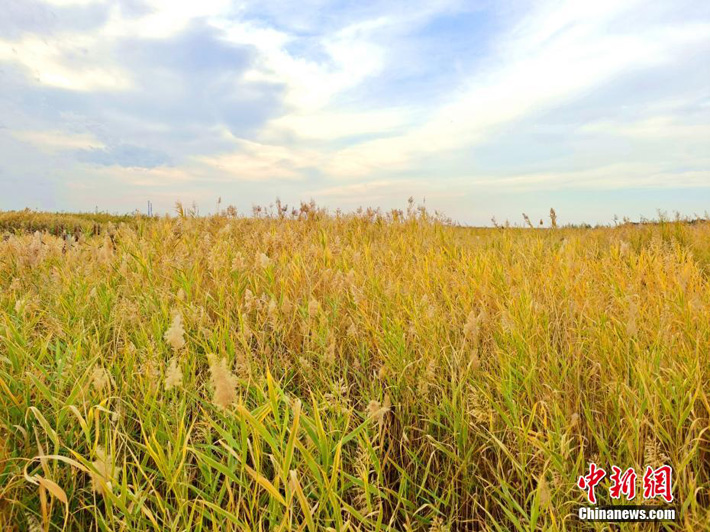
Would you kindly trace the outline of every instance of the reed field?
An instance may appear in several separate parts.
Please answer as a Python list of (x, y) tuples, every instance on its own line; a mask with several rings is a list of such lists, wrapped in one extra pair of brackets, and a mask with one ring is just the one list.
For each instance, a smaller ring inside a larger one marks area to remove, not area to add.
[[(676, 220), (595, 228), (563, 227), (548, 218), (543, 227), (464, 228), (411, 203), (406, 211), (331, 213), (307, 203), (292, 211), (277, 205), (242, 217), (232, 209), (203, 218), (180, 207), (175, 215), (165, 217), (0, 213), (0, 530), (208, 531), (311, 531), (606, 530), (609, 524), (581, 524), (575, 511), (587, 499), (576, 483), (592, 463), (636, 468), (665, 463), (673, 466), (673, 503), (680, 516), (674, 524), (620, 524), (621, 530), (710, 530), (710, 223)], [(597, 488), (598, 499), (610, 505), (608, 475)]]

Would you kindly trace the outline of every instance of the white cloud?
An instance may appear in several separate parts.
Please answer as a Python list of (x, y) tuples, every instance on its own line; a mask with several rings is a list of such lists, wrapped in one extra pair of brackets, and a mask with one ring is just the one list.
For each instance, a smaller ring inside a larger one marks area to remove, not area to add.
[(367, 40), (364, 30), (358, 31), (353, 28), (347, 28), (332, 35), (325, 35), (320, 42), (328, 57), (326, 62), (293, 55), (286, 47), (295, 39), (287, 33), (268, 28), (259, 27), (250, 22), (226, 20), (217, 18), (210, 22), (224, 32), (224, 38), (230, 42), (254, 46), (260, 54), (253, 69), (246, 74), (247, 79), (283, 83), (287, 90), (284, 104), (298, 112), (312, 112), (324, 108), (336, 94), (353, 87), (381, 71), (384, 65), (384, 51), (375, 44)]
[(44, 130), (40, 131), (28, 130), (16, 130), (11, 132), (12, 136), (24, 142), (27, 142), (43, 150), (51, 152), (65, 150), (99, 149), (104, 147), (104, 144), (90, 134), (75, 134), (64, 131), (58, 131)]
[(698, 142), (710, 143), (710, 124), (702, 123), (690, 123), (680, 120), (677, 116), (667, 115), (663, 116), (653, 116), (636, 121), (630, 122), (616, 121), (612, 120), (591, 122), (583, 126), (579, 131), (614, 137), (617, 136), (640, 140), (646, 140)]
[(41, 0), (45, 3), (50, 5), (59, 7), (76, 6), (84, 6), (94, 4), (102, 4), (106, 3), (102, 0)]
[(573, 171), (543, 172), (527, 173), (505, 176), (472, 176), (468, 178), (453, 180), (453, 186), (465, 184), (471, 187), (481, 187), (486, 190), (511, 191), (524, 192), (538, 190), (578, 189), (597, 190), (617, 190), (639, 188), (653, 188), (660, 189), (702, 187), (710, 188), (710, 170), (676, 170), (653, 164), (633, 162), (634, 163), (621, 163)]
[(68, 64), (67, 57), (87, 56), (87, 52), (96, 46), (96, 38), (84, 35), (64, 35), (60, 37), (40, 37), (27, 36), (17, 42), (0, 40), (0, 61), (14, 62), (24, 67), (33, 78), (41, 84), (76, 91), (119, 90), (125, 90), (131, 86), (130, 76), (119, 68), (111, 65), (97, 66), (91, 63)]
[(309, 192), (313, 197), (336, 201), (346, 204), (358, 204), (362, 202), (369, 202), (401, 200), (410, 195), (432, 199), (451, 199), (475, 196), (478, 191), (483, 191), (487, 194), (525, 194), (542, 190), (546, 191), (571, 190), (617, 191), (631, 189), (657, 189), (710, 188), (710, 170), (678, 170), (653, 164), (632, 162), (613, 164), (579, 170), (548, 172), (531, 172), (499, 176), (463, 175), (440, 180), (410, 179), (376, 179), (327, 187)]
[(192, 182), (200, 175), (195, 172), (182, 168), (163, 166), (152, 168), (145, 168), (114, 166), (91, 168), (84, 167), (84, 171), (97, 178), (90, 183), (83, 181), (69, 181), (75, 187), (101, 188), (108, 180), (123, 186), (148, 187), (159, 187), (168, 189)]
[[(464, 196), (467, 192), (465, 187), (458, 186), (453, 190), (450, 183), (433, 183), (410, 179), (390, 179), (386, 180), (377, 180), (333, 186), (311, 191), (309, 194), (318, 199), (333, 200), (346, 204), (359, 204), (363, 202), (394, 201), (400, 203), (407, 196), (425, 196), (430, 199), (450, 199)], [(403, 189), (407, 191), (406, 195), (402, 194)]]
[(165, 39), (178, 33), (187, 27), (193, 21), (201, 18), (216, 17), (229, 13), (232, 3), (228, 0), (143, 0), (147, 8), (147, 13), (139, 17), (130, 16), (126, 17), (118, 5), (114, 5), (108, 22), (101, 32), (102, 38), (117, 38), (128, 37), (148, 39)]
[[(388, 57), (387, 46), (388, 39), (415, 23), (420, 24), (427, 19), (451, 8), (452, 2), (426, 3), (411, 4), (408, 11), (393, 16), (388, 14), (347, 24), (331, 32), (326, 31), (314, 39), (315, 45), (325, 53), (325, 58), (312, 58), (295, 55), (288, 50), (295, 38), (290, 34), (239, 20), (212, 19), (211, 23), (222, 31), (229, 42), (254, 46), (259, 54), (253, 69), (246, 73), (245, 79), (281, 83), (287, 88), (284, 98), (285, 114), (272, 120), (259, 132), (259, 140), (272, 148), (249, 154), (224, 154), (219, 164), (222, 169), (240, 169), (234, 174), (259, 176), (263, 179), (272, 174), (294, 179), (299, 165), (292, 165), (293, 161), (309, 161), (299, 167), (309, 167), (324, 163), (330, 172), (328, 149), (321, 146), (317, 151), (299, 145), (311, 141), (328, 142), (361, 135), (400, 133), (410, 125), (419, 113), (412, 109), (362, 109), (361, 105), (353, 104), (349, 110), (335, 102), (338, 97), (365, 84), (393, 63), (393, 59)], [(284, 138), (294, 139), (293, 143), (278, 150), (279, 156), (273, 157), (275, 146)], [(253, 157), (265, 157), (262, 163), (256, 162)]]
[(302, 170), (318, 165), (319, 155), (316, 151), (302, 150), (298, 151), (275, 145), (264, 144), (243, 139), (233, 139), (237, 147), (235, 152), (212, 156), (193, 157), (193, 160), (209, 167), (230, 180), (243, 181), (296, 180), (303, 179)]
[(400, 171), (416, 165), (421, 156), (445, 156), (448, 151), (463, 147), (471, 147), (487, 137), (495, 128), (551, 106), (558, 106), (576, 96), (580, 96), (627, 70), (670, 60), (683, 52), (687, 46), (704, 41), (710, 32), (710, 24), (702, 23), (688, 24), (681, 30), (661, 26), (631, 33), (606, 33), (609, 21), (626, 10), (617, 2), (595, 2), (592, 9), (587, 2), (571, 2), (561, 11), (542, 10), (513, 32), (512, 41), (501, 45), (502, 54), (491, 58), (486, 69), (470, 79), (461, 87), (453, 101), (437, 110), (431, 119), (399, 136), (371, 141), (348, 147), (334, 154), (325, 171), (332, 176), (359, 178), (378, 171)]
[(309, 113), (289, 114), (274, 120), (270, 124), (270, 131), (288, 132), (297, 138), (329, 141), (362, 135), (375, 134), (379, 136), (399, 130), (409, 123), (414, 112), (410, 109), (385, 109), (361, 112), (332, 110)]
[[(201, 0), (196, 2), (181, 0), (145, 0), (146, 12), (140, 16), (125, 16), (119, 4), (111, 4), (109, 18), (106, 24), (92, 31), (76, 32), (59, 32), (49, 36), (26, 36), (16, 41), (0, 39), (0, 61), (14, 62), (24, 67), (35, 81), (44, 85), (75, 91), (120, 91), (130, 89), (133, 85), (130, 73), (112, 64), (113, 60), (109, 52), (113, 43), (123, 38), (164, 39), (179, 33), (196, 19), (219, 16), (228, 12), (231, 8), (229, 0)], [(92, 4), (108, 4), (103, 1), (79, 0), (43, 0), (55, 7), (84, 6)]]

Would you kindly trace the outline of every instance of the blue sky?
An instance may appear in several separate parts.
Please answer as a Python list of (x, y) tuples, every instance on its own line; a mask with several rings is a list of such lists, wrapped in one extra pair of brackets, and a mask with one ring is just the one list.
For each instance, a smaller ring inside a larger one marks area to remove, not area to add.
[(409, 196), (464, 223), (487, 224), (492, 216), (520, 223), (522, 211), (539, 220), (554, 206), (562, 222), (610, 223), (613, 216), (653, 217), (658, 209), (690, 215), (710, 210), (710, 3), (703, 0), (487, 1), (346, 1), (106, 0), (4, 0), (0, 22), (0, 209), (101, 210), (121, 212), (143, 209), (150, 199), (156, 212), (171, 212), (175, 201), (196, 202), (203, 212), (213, 211), (218, 197), (244, 212), (278, 198), (289, 204), (313, 198), (321, 205), (348, 210), (361, 206), (404, 207)]

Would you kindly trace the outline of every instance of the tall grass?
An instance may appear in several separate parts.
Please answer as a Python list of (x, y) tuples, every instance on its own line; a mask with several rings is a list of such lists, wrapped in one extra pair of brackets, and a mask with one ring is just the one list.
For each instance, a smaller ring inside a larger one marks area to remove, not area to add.
[[(279, 207), (278, 214), (253, 218), (227, 216), (133, 219), (96, 235), (87, 232), (78, 242), (49, 234), (15, 231), (0, 240), (0, 524), (9, 529), (72, 530), (577, 530), (574, 509), (586, 499), (575, 483), (590, 462), (641, 469), (650, 462), (666, 461), (674, 467), (676, 504), (681, 518), (666, 529), (707, 530), (710, 519), (710, 225), (676, 223), (591, 229), (463, 229), (420, 211), (331, 215), (307, 206), (292, 216)], [(606, 489), (597, 495), (609, 504)]]
[(40, 212), (26, 209), (22, 211), (0, 211), (0, 233), (45, 232), (58, 236), (68, 234), (76, 237), (82, 234), (98, 234), (105, 230), (111, 225), (122, 223), (132, 225), (142, 216), (118, 215), (112, 215), (104, 213), (82, 213), (60, 214)]

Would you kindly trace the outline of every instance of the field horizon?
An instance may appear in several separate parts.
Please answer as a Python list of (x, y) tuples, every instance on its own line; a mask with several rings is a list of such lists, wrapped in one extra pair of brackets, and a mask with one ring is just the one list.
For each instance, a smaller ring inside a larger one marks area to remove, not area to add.
[[(384, 209), (380, 207), (362, 206), (348, 210), (332, 208), (319, 204), (313, 199), (292, 204), (284, 203), (278, 198), (267, 205), (253, 204), (249, 210), (239, 209), (233, 205), (222, 206), (222, 198), (218, 197), (214, 212), (201, 213), (198, 205), (194, 202), (188, 206), (182, 201), (175, 201), (173, 209), (154, 214), (150, 205), (146, 213), (138, 209), (125, 212), (102, 210), (97, 207), (93, 211), (49, 210), (27, 207), (20, 209), (0, 209), (0, 230), (45, 230), (51, 232), (55, 230), (52, 217), (63, 220), (62, 230), (74, 224), (73, 230), (87, 231), (87, 222), (94, 222), (100, 225), (110, 222), (114, 224), (142, 218), (152, 219), (180, 217), (203, 218), (218, 216), (227, 216), (231, 218), (256, 218), (300, 219), (307, 211), (318, 211), (320, 216), (341, 217), (359, 216), (404, 217), (405, 210), (411, 211), (416, 201), (414, 197), (408, 198), (406, 209), (398, 208)], [(426, 201), (416, 204), (416, 208), (426, 210), (428, 216), (441, 223), (460, 228), (476, 229), (493, 228), (519, 228), (542, 229), (552, 227), (551, 216), (552, 211), (556, 219), (555, 226), (571, 228), (607, 228), (628, 225), (642, 225), (681, 222), (692, 224), (710, 222), (710, 212), (706, 211), (701, 214), (676, 211), (669, 212), (657, 207), (655, 216), (615, 214), (606, 222), (593, 222), (583, 221), (573, 222), (557, 221), (559, 215), (554, 207), (542, 213), (535, 211), (522, 212), (514, 219), (500, 217), (493, 212), (486, 224), (468, 223), (448, 216), (445, 212), (427, 209)]]

